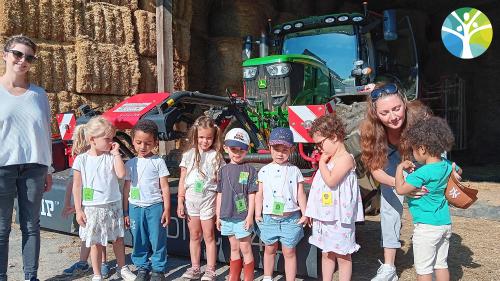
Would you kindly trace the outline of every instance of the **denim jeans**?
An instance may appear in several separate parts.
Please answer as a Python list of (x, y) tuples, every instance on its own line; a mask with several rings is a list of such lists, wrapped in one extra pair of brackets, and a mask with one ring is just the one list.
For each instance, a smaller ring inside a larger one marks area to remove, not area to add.
[(133, 240), (133, 251), (131, 257), (132, 261), (137, 268), (157, 272), (166, 272), (167, 260), (167, 228), (163, 227), (161, 223), (161, 219), (163, 211), (163, 203), (158, 203), (147, 207), (141, 207), (133, 204), (129, 204), (130, 227)]
[(0, 167), (0, 281), (7, 281), (7, 274), (9, 243), (9, 237), (11, 229), (14, 199), (18, 197), (18, 209), (20, 224), (20, 228), (22, 232), (22, 246), (23, 268), (26, 281), (37, 277), (37, 272), (39, 264), (40, 242), (40, 210), (46, 176), (48, 167), (40, 164), (20, 164)]

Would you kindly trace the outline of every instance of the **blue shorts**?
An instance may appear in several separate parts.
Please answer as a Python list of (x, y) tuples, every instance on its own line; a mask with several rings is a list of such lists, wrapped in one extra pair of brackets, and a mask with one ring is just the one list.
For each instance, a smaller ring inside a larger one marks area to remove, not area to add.
[(245, 224), (245, 220), (235, 219), (221, 219), (221, 234), (224, 236), (233, 236), (233, 235), (238, 239), (244, 238), (252, 234), (253, 227), (252, 227), (248, 230), (244, 229)]
[(297, 223), (300, 219), (300, 213), (298, 211), (286, 217), (280, 217), (271, 215), (263, 214), (263, 221), (257, 223), (258, 228), (257, 232), (265, 245), (270, 245), (275, 243), (278, 241), (282, 243), (282, 245), (288, 248), (294, 248), (300, 241), (304, 235), (303, 226)]

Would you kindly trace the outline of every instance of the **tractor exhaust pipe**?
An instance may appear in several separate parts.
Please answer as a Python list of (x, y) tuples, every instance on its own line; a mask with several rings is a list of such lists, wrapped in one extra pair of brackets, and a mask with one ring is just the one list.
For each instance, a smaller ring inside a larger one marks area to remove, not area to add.
[(268, 40), (267, 36), (265, 32), (262, 32), (261, 35), (259, 43), (259, 55), (260, 57), (264, 57), (268, 56), (269, 51), (269, 47)]

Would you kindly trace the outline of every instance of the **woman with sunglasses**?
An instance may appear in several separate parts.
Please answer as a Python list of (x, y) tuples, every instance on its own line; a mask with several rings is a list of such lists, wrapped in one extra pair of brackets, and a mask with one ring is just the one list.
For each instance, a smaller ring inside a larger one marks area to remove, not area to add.
[(380, 211), (381, 221), (381, 243), (384, 250), (384, 261), (381, 265), (372, 281), (393, 281), (398, 280), (394, 264), (397, 250), (401, 247), (400, 238), (401, 220), (404, 196), (399, 195), (394, 191), (395, 181), (395, 173), (397, 165), (401, 162), (400, 152), (398, 151), (401, 134), (406, 126), (406, 99), (396, 84), (378, 83), (372, 91), (368, 98), (366, 116), (360, 125), (361, 137), (362, 160), (376, 180), (380, 183), (381, 193), (381, 207)]
[(9, 240), (13, 210), (14, 199), (18, 197), (18, 211), (22, 236), (22, 247), (24, 280), (37, 280), (40, 248), (40, 210), (43, 193), (51, 189), (52, 178), (48, 171), (52, 161), (51, 148), (50, 109), (48, 99), (45, 90), (29, 82), (28, 75), (32, 62), (36, 59), (36, 44), (26, 36), (19, 35), (8, 38), (4, 47), (3, 58), (5, 62), (5, 72), (0, 78), (0, 141), (2, 148), (0, 152), (0, 281), (6, 281), (8, 260)]

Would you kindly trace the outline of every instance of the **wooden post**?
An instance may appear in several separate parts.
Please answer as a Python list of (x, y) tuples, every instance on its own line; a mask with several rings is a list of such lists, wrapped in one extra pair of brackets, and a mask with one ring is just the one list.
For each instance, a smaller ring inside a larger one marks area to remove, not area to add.
[[(156, 0), (156, 31), (157, 53), (157, 92), (173, 92), (173, 47), (172, 24), (172, 0)], [(175, 148), (175, 143), (173, 142), (168, 143), (162, 140), (159, 145), (159, 153), (162, 155), (166, 155), (169, 150)]]

